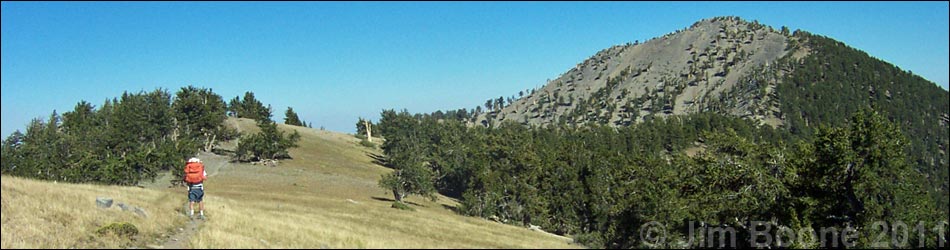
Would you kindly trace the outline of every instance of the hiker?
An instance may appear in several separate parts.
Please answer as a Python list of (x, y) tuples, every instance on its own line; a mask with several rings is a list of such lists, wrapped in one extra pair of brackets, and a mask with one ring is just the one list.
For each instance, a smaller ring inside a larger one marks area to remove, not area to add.
[(187, 161), (185, 168), (184, 182), (187, 184), (188, 190), (189, 207), (190, 209), (189, 217), (194, 217), (194, 204), (199, 203), (199, 219), (205, 219), (203, 211), (204, 210), (203, 199), (204, 192), (203, 191), (203, 181), (207, 179), (207, 174), (199, 158), (192, 158)]

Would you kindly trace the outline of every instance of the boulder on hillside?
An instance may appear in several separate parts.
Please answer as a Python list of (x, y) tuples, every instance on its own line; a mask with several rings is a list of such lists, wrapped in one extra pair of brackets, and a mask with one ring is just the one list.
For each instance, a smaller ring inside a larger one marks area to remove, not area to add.
[(113, 199), (108, 197), (97, 197), (96, 202), (97, 207), (102, 208), (107, 208), (111, 207), (112, 203), (113, 203)]

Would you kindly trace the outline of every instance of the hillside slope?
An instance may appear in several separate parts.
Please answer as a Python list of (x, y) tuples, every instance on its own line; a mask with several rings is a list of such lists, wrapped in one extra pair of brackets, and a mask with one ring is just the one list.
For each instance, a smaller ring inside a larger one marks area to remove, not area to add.
[[(227, 157), (208, 154), (199, 155), (208, 167), (209, 179), (206, 183), (206, 211), (208, 218), (184, 246), (198, 248), (575, 248), (570, 239), (477, 218), (457, 215), (453, 212), (456, 202), (441, 195), (435, 203), (418, 197), (409, 197), (410, 205), (417, 211), (411, 212), (391, 208), (391, 193), (376, 186), (379, 177), (390, 170), (373, 163), (372, 155), (380, 152), (359, 145), (357, 139), (350, 135), (299, 127), (280, 125), (281, 130), (297, 129), (302, 136), (299, 147), (290, 150), (291, 159), (282, 161), (275, 167), (229, 162)], [(114, 220), (95, 208), (95, 195), (106, 194), (141, 205), (154, 214), (149, 220), (131, 221), (138, 226), (147, 228), (141, 239), (128, 244), (139, 246), (154, 244), (161, 233), (180, 227), (186, 219), (175, 211), (187, 199), (182, 187), (168, 187), (169, 173), (139, 188), (68, 184), (60, 184), (3, 177), (3, 247), (116, 247), (125, 243), (107, 244), (105, 240), (87, 236), (96, 226)], [(258, 130), (252, 120), (229, 118), (227, 123), (246, 133)], [(66, 214), (91, 214), (99, 217), (75, 222)], [(65, 234), (44, 235), (44, 229), (54, 229)], [(227, 149), (233, 145), (224, 144), (222, 148)], [(89, 238), (94, 243), (82, 243)], [(28, 190), (54, 190), (42, 192)]]
[[(177, 192), (129, 187), (59, 183), (26, 179), (4, 175), (1, 182), (2, 208), (0, 212), (0, 226), (2, 234), (0, 245), (3, 249), (18, 248), (118, 248), (128, 244), (146, 245), (155, 243), (153, 239), (169, 234), (180, 225), (184, 224), (187, 218), (181, 215), (179, 210), (184, 201), (180, 199)], [(131, 223), (139, 230), (139, 234), (133, 238), (96, 234), (96, 230), (110, 223), (123, 222)], [(149, 217), (142, 217), (117, 207), (119, 202), (142, 208)], [(115, 204), (108, 209), (98, 209), (95, 200), (100, 196), (113, 198)]]
[[(665, 116), (706, 111), (722, 92), (726, 92), (742, 81), (749, 81), (746, 76), (754, 73), (789, 53), (786, 49), (789, 37), (770, 27), (732, 17), (724, 17), (699, 21), (687, 29), (652, 39), (643, 43), (619, 45), (601, 51), (540, 88), (500, 109), (496, 106), (480, 116), (478, 122), (484, 124), (511, 121), (524, 124), (547, 124), (561, 121), (567, 123), (585, 123), (590, 122), (613, 125), (629, 125), (654, 116)], [(754, 118), (775, 125), (780, 124), (769, 111), (775, 107), (766, 99), (755, 103), (733, 106), (726, 112), (738, 116)]]

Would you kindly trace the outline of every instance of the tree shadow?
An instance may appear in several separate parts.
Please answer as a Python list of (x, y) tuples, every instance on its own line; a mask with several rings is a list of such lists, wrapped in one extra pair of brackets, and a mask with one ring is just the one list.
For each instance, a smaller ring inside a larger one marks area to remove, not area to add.
[(373, 159), (373, 163), (384, 167), (392, 169), (392, 168), (388, 163), (385, 157), (379, 154), (373, 153), (367, 153), (367, 155)]
[(458, 207), (456, 206), (452, 206), (444, 204), (439, 204), (444, 208), (453, 211), (455, 214), (462, 215), (462, 214)]
[(211, 153), (221, 156), (231, 156), (235, 155), (236, 151), (217, 147), (213, 147), (215, 148), (212, 148)]
[(462, 198), (463, 192), (460, 190), (454, 190), (450, 188), (437, 188), (437, 192), (447, 197), (457, 199), (457, 200)]
[[(381, 201), (390, 202), (395, 202), (395, 200), (387, 198), (373, 196), (372, 199)], [(404, 200), (401, 202), (408, 204), (420, 207), (426, 207), (426, 206), (413, 202), (405, 200)]]

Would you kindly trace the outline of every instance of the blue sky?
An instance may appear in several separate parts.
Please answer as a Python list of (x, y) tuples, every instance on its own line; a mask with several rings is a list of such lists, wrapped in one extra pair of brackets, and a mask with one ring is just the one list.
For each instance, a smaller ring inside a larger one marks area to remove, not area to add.
[(382, 109), (395, 108), (418, 112), (475, 107), (490, 98), (515, 95), (520, 90), (538, 87), (602, 49), (627, 42), (643, 41), (686, 27), (703, 18), (731, 15), (776, 27), (786, 26), (828, 36), (920, 75), (948, 89), (948, 2), (279, 2), (2, 2), (2, 71), (0, 77), (2, 100), (2, 134), (4, 138), (36, 117), (46, 118), (54, 109), (61, 113), (71, 110), (80, 99), (97, 105), (124, 92), (164, 88), (173, 92), (186, 85), (211, 88), (227, 100), (251, 90), (259, 100), (274, 107), (274, 119), (281, 122), (288, 105), (313, 126), (341, 132), (353, 132), (358, 116), (377, 120)]

